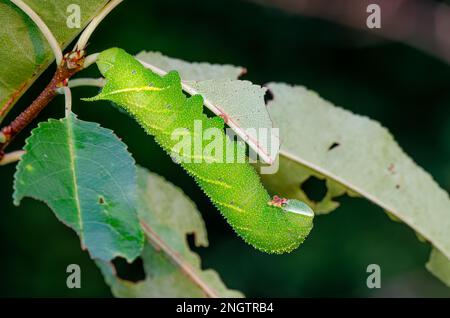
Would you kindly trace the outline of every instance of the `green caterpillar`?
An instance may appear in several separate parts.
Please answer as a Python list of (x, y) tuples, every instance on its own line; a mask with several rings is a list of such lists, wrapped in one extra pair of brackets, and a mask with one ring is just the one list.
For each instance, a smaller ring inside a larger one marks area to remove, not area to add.
[[(292, 251), (302, 243), (312, 228), (314, 213), (307, 205), (300, 201), (281, 199), (277, 197), (271, 198), (261, 183), (259, 177), (250, 163), (226, 162), (225, 153), (220, 153), (207, 162), (203, 154), (196, 151), (192, 154), (183, 149), (176, 150), (178, 142), (174, 136), (195, 137), (194, 121), (200, 122), (203, 132), (210, 128), (220, 129), (225, 144), (238, 152), (240, 145), (224, 135), (224, 123), (221, 117), (208, 118), (203, 112), (203, 99), (199, 94), (188, 98), (183, 94), (180, 77), (177, 72), (170, 72), (162, 77), (145, 68), (132, 56), (121, 49), (113, 48), (102, 52), (98, 57), (97, 64), (107, 83), (99, 95), (84, 100), (110, 100), (130, 114), (170, 154), (178, 158), (191, 160), (179, 160), (182, 167), (192, 176), (233, 228), (247, 243), (264, 252), (279, 254)], [(203, 141), (203, 148), (208, 145)]]

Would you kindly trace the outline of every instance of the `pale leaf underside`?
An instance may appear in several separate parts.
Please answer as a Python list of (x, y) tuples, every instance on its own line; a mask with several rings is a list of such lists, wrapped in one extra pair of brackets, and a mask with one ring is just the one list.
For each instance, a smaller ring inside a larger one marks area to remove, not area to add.
[[(275, 98), (267, 106), (276, 125), (280, 126), (281, 145), (280, 156), (280, 169), (276, 175), (262, 175), (263, 181), (271, 191), (291, 197), (302, 199), (308, 198), (299, 186), (309, 177), (314, 176), (327, 179), (328, 192), (323, 201), (314, 205), (327, 213), (338, 206), (332, 199), (345, 193), (363, 196), (381, 207), (412, 228), (448, 258), (450, 254), (450, 201), (448, 193), (440, 188), (431, 176), (409, 158), (398, 145), (389, 132), (378, 123), (366, 117), (353, 114), (322, 99), (317, 94), (302, 87), (275, 83), (267, 85)], [(447, 261), (447, 271), (450, 266)]]

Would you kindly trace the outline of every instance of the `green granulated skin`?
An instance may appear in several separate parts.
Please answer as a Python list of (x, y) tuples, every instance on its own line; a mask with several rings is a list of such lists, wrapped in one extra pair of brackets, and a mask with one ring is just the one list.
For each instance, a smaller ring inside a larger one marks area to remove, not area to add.
[[(226, 162), (227, 149), (233, 149), (236, 154), (241, 146), (227, 138), (223, 132), (224, 124), (220, 117), (208, 118), (203, 112), (203, 99), (199, 94), (188, 98), (182, 92), (181, 81), (177, 72), (171, 72), (162, 77), (145, 68), (132, 56), (121, 49), (113, 48), (100, 53), (97, 62), (100, 71), (106, 79), (106, 84), (100, 94), (86, 100), (110, 100), (128, 113), (171, 155), (177, 158), (181, 165), (193, 178), (222, 214), (238, 235), (257, 249), (269, 253), (282, 253), (292, 251), (302, 243), (312, 228), (313, 217), (288, 211), (284, 208), (269, 205), (271, 198), (261, 183), (258, 175), (250, 163)], [(204, 157), (204, 149), (212, 142), (198, 137), (200, 131), (205, 132), (210, 128), (220, 128), (219, 135), (225, 142), (221, 143), (224, 151)], [(202, 147), (193, 147), (191, 152), (179, 147), (181, 138), (199, 141)], [(312, 212), (308, 206), (298, 201), (296, 207), (305, 212)], [(201, 129), (194, 129), (195, 124), (197, 128), (201, 124)], [(289, 201), (296, 203), (294, 199)]]

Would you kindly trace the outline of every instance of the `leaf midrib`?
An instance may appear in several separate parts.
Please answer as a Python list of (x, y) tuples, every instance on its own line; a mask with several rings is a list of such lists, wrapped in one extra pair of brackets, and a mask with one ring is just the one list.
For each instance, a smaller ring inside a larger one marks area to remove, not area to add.
[(69, 154), (70, 164), (70, 170), (72, 175), (72, 179), (74, 188), (74, 198), (76, 205), (78, 217), (79, 233), (81, 242), (84, 247), (84, 243), (83, 226), (81, 206), (78, 188), (77, 181), (77, 171), (75, 159), (76, 155), (74, 140), (74, 134), (73, 130), (72, 121), (73, 116), (71, 113), (70, 116), (66, 118), (66, 123), (68, 143)]

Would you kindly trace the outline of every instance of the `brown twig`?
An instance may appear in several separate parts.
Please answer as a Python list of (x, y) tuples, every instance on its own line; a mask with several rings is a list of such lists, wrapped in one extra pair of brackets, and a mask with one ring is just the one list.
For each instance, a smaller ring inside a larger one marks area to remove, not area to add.
[(20, 114), (8, 125), (2, 128), (0, 134), (0, 160), (3, 158), (5, 149), (15, 137), (18, 134), (34, 120), (37, 116), (57, 94), (57, 89), (67, 85), (68, 79), (82, 69), (84, 63), (85, 55), (84, 49), (80, 51), (73, 51), (65, 54), (61, 63), (58, 67), (53, 77), (47, 86), (31, 104), (31, 105)]

